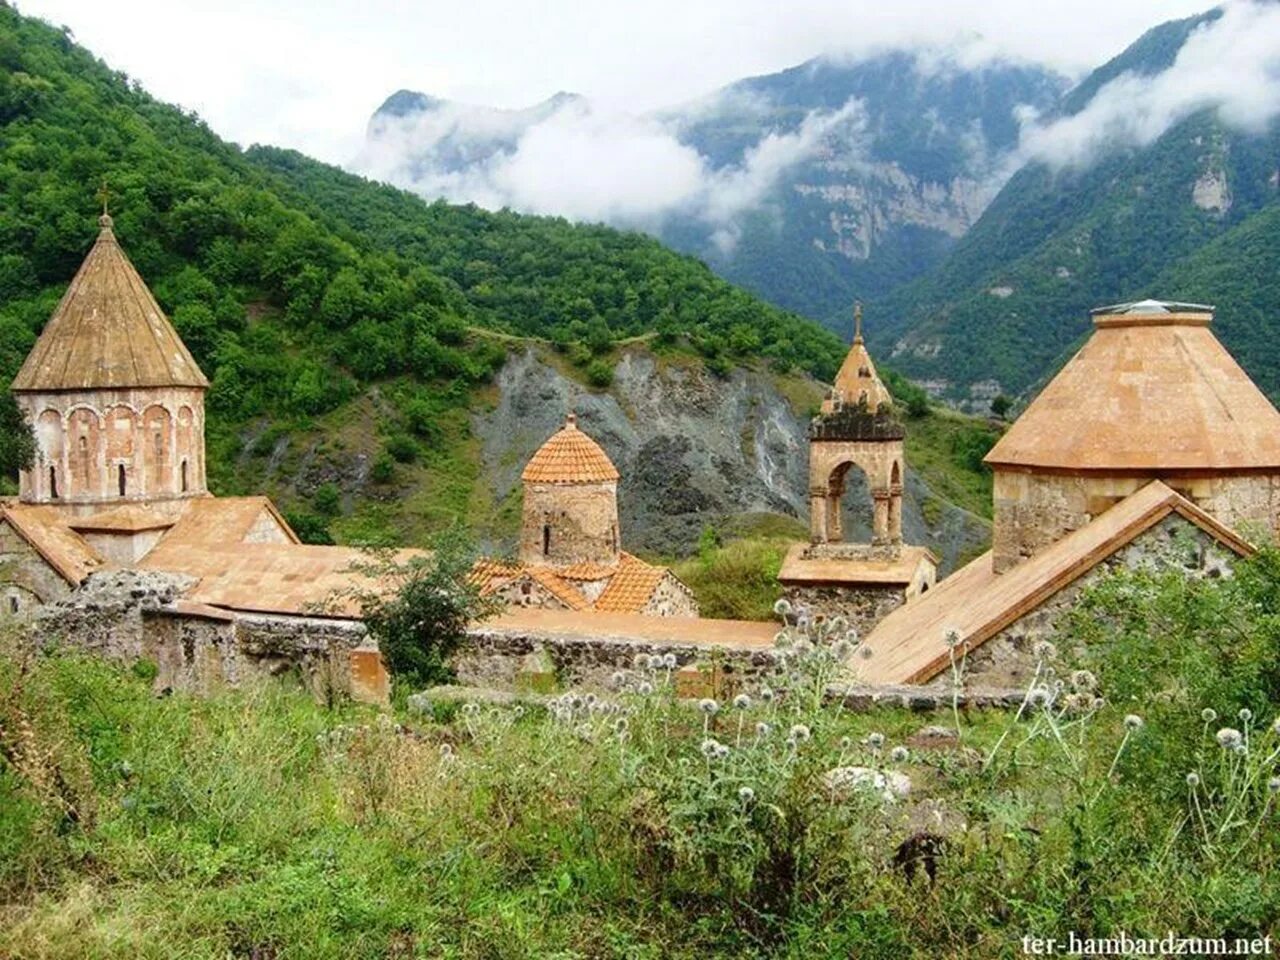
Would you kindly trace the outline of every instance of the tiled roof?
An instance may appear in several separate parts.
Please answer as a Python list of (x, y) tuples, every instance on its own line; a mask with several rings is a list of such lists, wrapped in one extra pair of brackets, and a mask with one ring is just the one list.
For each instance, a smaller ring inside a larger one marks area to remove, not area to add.
[(1096, 316), (1093, 335), (1023, 413), (985, 458), (988, 464), (1069, 471), (1100, 470), (1243, 469), (1280, 467), (1280, 414), (1210, 331), (1211, 313), (1163, 311), (1152, 313), (1118, 313)]
[[(865, 394), (869, 410), (874, 412), (882, 404), (892, 404), (892, 396), (879, 377), (861, 336), (856, 337), (834, 381), (834, 394), (846, 405), (857, 405)], [(830, 406), (829, 400), (823, 406)]]
[(66, 514), (53, 507), (16, 503), (0, 504), (0, 519), (7, 520), (19, 535), (57, 571), (70, 584), (77, 585), (90, 573), (104, 565), (103, 558), (85, 541), (66, 525)]
[(83, 517), (71, 517), (67, 524), (74, 530), (84, 532), (108, 532), (133, 533), (168, 528), (174, 525), (175, 519), (140, 505), (129, 504), (117, 508)]
[(564, 566), (555, 567), (556, 574), (562, 578), (577, 581), (595, 581), (605, 579), (613, 575), (618, 569), (618, 564), (604, 564), (588, 562), (581, 562)]
[(647, 604), (656, 588), (668, 571), (664, 568), (654, 566), (624, 552), (617, 571), (594, 604), (595, 609), (602, 612), (627, 613), (640, 613)]
[(806, 543), (798, 543), (791, 547), (783, 561), (778, 578), (783, 583), (796, 582), (811, 583), (908, 585), (913, 581), (923, 562), (937, 566), (937, 558), (926, 547), (903, 545), (898, 556), (891, 560), (865, 559), (807, 558), (803, 556), (811, 547)]
[(192, 552), (231, 544), (243, 550), (257, 549), (258, 544), (246, 545), (245, 539), (265, 512), (277, 525), (289, 542), (298, 543), (297, 537), (267, 497), (213, 497), (197, 497), (186, 502), (175, 523), (143, 561), (143, 565), (152, 569), (178, 570)]
[(549, 567), (532, 566), (486, 559), (482, 559), (474, 565), (471, 575), (483, 594), (491, 592), (511, 582), (527, 577), (541, 585), (572, 611), (590, 608), (589, 600), (570, 582), (562, 578)]
[(109, 218), (104, 215), (100, 234), (11, 385), (14, 390), (27, 391), (176, 386), (206, 388), (208, 381), (117, 242)]
[(547, 483), (590, 483), (619, 480), (619, 474), (613, 463), (598, 444), (577, 427), (575, 415), (570, 414), (564, 427), (551, 436), (533, 456), (523, 471), (522, 478), (524, 482)]
[(961, 652), (974, 649), (1033, 610), (1170, 514), (1175, 512), (1239, 554), (1246, 555), (1253, 549), (1230, 529), (1159, 481), (1154, 481), (1115, 505), (1096, 519), (1003, 574), (994, 574), (990, 551), (936, 585), (932, 590), (894, 610), (873, 629), (864, 643), (871, 656), (856, 659), (855, 674), (861, 683), (924, 683), (948, 667), (951, 658), (943, 637), (954, 629), (962, 638)]

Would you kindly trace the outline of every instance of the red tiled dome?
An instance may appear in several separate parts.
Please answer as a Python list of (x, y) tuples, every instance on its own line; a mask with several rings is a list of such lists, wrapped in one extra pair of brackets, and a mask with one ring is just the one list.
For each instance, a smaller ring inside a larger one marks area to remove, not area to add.
[(564, 427), (547, 440), (529, 461), (522, 474), (523, 481), (537, 483), (597, 483), (619, 480), (619, 472), (601, 447), (577, 427), (575, 415), (570, 414)]

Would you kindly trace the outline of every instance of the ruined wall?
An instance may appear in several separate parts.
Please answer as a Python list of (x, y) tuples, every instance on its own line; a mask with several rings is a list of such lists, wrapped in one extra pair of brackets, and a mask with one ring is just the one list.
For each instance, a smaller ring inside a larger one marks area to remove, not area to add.
[(805, 608), (814, 615), (821, 614), (827, 617), (842, 616), (864, 637), (878, 622), (907, 600), (906, 590), (898, 586), (873, 587), (823, 586), (808, 586), (786, 585), (783, 596), (796, 608)]
[(117, 390), (97, 390), (14, 394), (34, 428), (38, 451), (33, 468), (20, 473), (20, 497), (26, 503), (94, 504), (170, 500), (206, 494), (203, 391), (195, 388), (171, 387)]
[(509, 606), (543, 609), (562, 610), (568, 609), (567, 605), (538, 581), (526, 574), (521, 574), (492, 588), (491, 594)]
[(24, 620), (40, 605), (64, 597), (71, 591), (71, 587), (61, 575), (5, 521), (0, 520), (0, 622), (11, 619)]
[(1272, 537), (1280, 530), (1280, 475), (1251, 474), (1189, 477), (1167, 476), (1125, 477), (1040, 474), (997, 467), (994, 480), (993, 556), (996, 572), (1003, 571), (1081, 527), (1113, 505), (1158, 478), (1233, 529), (1248, 535), (1251, 526)]
[(566, 565), (583, 562), (612, 565), (618, 561), (620, 540), (616, 482), (574, 484), (528, 483), (524, 485), (523, 513), (519, 559), (526, 564)]
[(668, 617), (698, 617), (700, 612), (698, 605), (691, 590), (680, 581), (669, 569), (655, 588), (648, 602), (641, 612), (646, 615)]
[[(965, 662), (965, 682), (984, 687), (1026, 687), (1034, 672), (1033, 646), (1040, 640), (1057, 640), (1064, 616), (1075, 606), (1083, 592), (1103, 578), (1120, 569), (1178, 570), (1192, 577), (1215, 577), (1229, 575), (1237, 556), (1198, 527), (1175, 514), (1150, 529), (1083, 576), (1013, 623), (967, 656)], [(948, 672), (928, 684), (932, 688), (951, 685)]]

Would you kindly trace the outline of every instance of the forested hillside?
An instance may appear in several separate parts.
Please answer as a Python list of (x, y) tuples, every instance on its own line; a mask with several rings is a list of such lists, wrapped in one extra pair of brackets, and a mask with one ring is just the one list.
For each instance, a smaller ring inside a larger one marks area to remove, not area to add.
[[(985, 409), (985, 398), (997, 391), (1024, 393), (1057, 368), (1088, 329), (1090, 307), (1149, 296), (1216, 303), (1219, 334), (1247, 370), (1271, 396), (1280, 396), (1280, 356), (1267, 317), (1274, 317), (1280, 297), (1273, 252), (1278, 240), (1276, 212), (1280, 128), (1250, 129), (1226, 123), (1215, 108), (1190, 113), (1144, 147), (1117, 143), (1103, 146), (1096, 157), (1056, 168), (1037, 160), (1017, 172), (939, 270), (890, 297), (881, 305), (892, 326), (870, 328), (874, 344), (907, 374), (933, 382), (953, 400)], [(1156, 27), (1063, 99), (1060, 117), (1076, 117), (1115, 79), (1152, 77), (1169, 68), (1194, 31), (1214, 25), (1222, 14), (1216, 11)]]
[[(513, 504), (492, 501), (472, 420), (494, 398), (493, 373), (534, 343), (585, 391), (609, 389), (623, 343), (642, 336), (663, 356), (683, 355), (723, 379), (744, 363), (772, 378), (810, 373), (829, 380), (844, 351), (837, 337), (808, 321), (765, 304), (713, 275), (705, 265), (639, 234), (424, 201), (280, 149), (240, 149), (219, 139), (199, 119), (156, 100), (75, 44), (70, 36), (0, 4), (0, 390), (11, 379), (95, 237), (100, 188), (105, 181), (118, 237), (214, 383), (207, 402), (211, 484), (220, 493), (268, 492), (279, 498), (306, 537), (317, 539), (412, 539), (455, 518), (508, 526)], [(950, 473), (973, 469), (971, 437), (990, 433), (949, 421), (937, 446), (940, 490), (951, 487)], [(920, 415), (925, 410), (918, 390), (891, 379)]]

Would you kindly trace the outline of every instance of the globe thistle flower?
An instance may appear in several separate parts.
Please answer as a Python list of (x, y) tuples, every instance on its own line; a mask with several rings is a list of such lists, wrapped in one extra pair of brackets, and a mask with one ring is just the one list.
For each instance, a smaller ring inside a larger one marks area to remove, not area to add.
[(788, 737), (784, 742), (784, 744), (788, 750), (794, 752), (797, 748), (798, 744), (794, 737)]
[(597, 697), (594, 693), (588, 692), (583, 699), (585, 704), (589, 708), (593, 707), (598, 701)]
[(1273, 722), (1272, 726), (1272, 730), (1275, 735), (1280, 736), (1280, 717), (1277, 717)]
[(1222, 728), (1217, 733), (1215, 738), (1218, 744), (1224, 749), (1233, 749), (1239, 746), (1243, 746), (1243, 738), (1241, 733), (1237, 730), (1233, 728)]
[(477, 703), (469, 702), (462, 705), (461, 712), (467, 716), (475, 716), (479, 711), (479, 707)]
[(945, 646), (949, 649), (954, 649), (960, 646), (962, 639), (962, 635), (960, 631), (954, 628), (948, 628), (944, 633), (943, 641)]
[(790, 635), (784, 630), (775, 634), (773, 642), (776, 649), (781, 650), (786, 650), (792, 648), (792, 641)]
[(615, 733), (620, 736), (625, 734), (627, 732), (629, 725), (628, 720), (624, 717), (619, 717), (614, 720), (613, 728)]
[(796, 653), (802, 655), (812, 653), (816, 647), (808, 640), (802, 639), (797, 641), (794, 647)]
[(1244, 742), (1236, 743), (1232, 748), (1233, 752), (1242, 756), (1247, 755), (1248, 749)]
[(846, 735), (841, 737), (840, 744), (842, 751), (846, 751), (852, 747), (852, 741), (850, 737)]
[(662, 667), (667, 670), (674, 670), (677, 666), (677, 659), (675, 653), (668, 652), (662, 656)]
[(811, 732), (809, 727), (803, 724), (795, 724), (790, 728), (789, 737), (799, 742), (807, 742), (811, 737)]
[(1238, 718), (1243, 722), (1247, 724), (1253, 719), (1253, 712), (1248, 708), (1242, 708), (1238, 713)]
[(1280, 776), (1274, 776), (1269, 779), (1267, 784), (1268, 790), (1271, 794), (1275, 794), (1280, 793)]
[(1106, 700), (1102, 697), (1095, 697), (1093, 700), (1091, 705), (1093, 710), (1096, 711), (1103, 709), (1106, 705)]
[(1129, 714), (1125, 716), (1123, 723), (1126, 729), (1130, 731), (1137, 731), (1143, 726), (1144, 722), (1142, 718), (1135, 714)]
[(764, 721), (756, 722), (755, 729), (756, 737), (763, 739), (768, 737), (772, 733), (772, 728), (770, 724)]
[(739, 788), (737, 793), (739, 801), (744, 805), (749, 805), (755, 800), (755, 792), (750, 786), (743, 786)]
[(858, 648), (859, 650), (859, 656), (863, 659), (869, 659), (872, 657), (873, 653), (869, 646), (862, 646)]
[(854, 647), (846, 640), (838, 640), (832, 645), (831, 650), (832, 655), (836, 661), (841, 662), (847, 661), (854, 651)]
[(773, 701), (775, 694), (773, 689), (766, 685), (760, 688), (758, 694), (762, 701), (769, 703)]
[(517, 720), (523, 717), (525, 713), (525, 707), (517, 702), (512, 709), (512, 715)]
[(700, 745), (700, 751), (706, 760), (713, 760), (719, 758), (721, 745), (718, 741), (713, 738), (708, 737), (703, 740)]
[(776, 615), (780, 617), (785, 617), (792, 612), (792, 605), (786, 598), (779, 598), (773, 606), (773, 610)]
[(574, 695), (570, 698), (569, 705), (574, 712), (583, 710), (585, 703), (584, 699), (579, 695)]
[(452, 745), (447, 742), (442, 742), (439, 747), (439, 751), (440, 755), (443, 760), (450, 760), (454, 758), (454, 751)]
[(1051, 698), (1051, 692), (1048, 688), (1041, 685), (1037, 685), (1030, 690), (1027, 696), (1027, 702), (1033, 707), (1042, 707), (1046, 705)]
[(1040, 660), (1051, 660), (1056, 659), (1058, 651), (1056, 647), (1052, 642), (1045, 640), (1040, 640), (1035, 643), (1033, 647), (1033, 655)]
[(1085, 691), (1090, 691), (1095, 688), (1097, 683), (1095, 675), (1087, 670), (1081, 669), (1073, 672), (1070, 679), (1072, 685), (1076, 690)]
[(611, 686), (615, 689), (620, 689), (626, 684), (626, 675), (621, 671), (616, 671), (611, 675), (610, 682)]
[(1186, 774), (1186, 782), (1188, 786), (1193, 789), (1199, 785), (1200, 781), (1199, 775), (1194, 771)]
[(734, 697), (732, 702), (735, 709), (742, 710), (746, 710), (750, 708), (752, 704), (751, 697), (744, 693), (740, 693)]
[(1204, 723), (1211, 723), (1217, 719), (1217, 714), (1215, 710), (1211, 708), (1206, 708), (1201, 711), (1201, 717)]
[(581, 741), (589, 743), (593, 741), (595, 733), (592, 727), (587, 723), (581, 723), (575, 730), (575, 734)]
[(885, 736), (879, 732), (871, 732), (867, 738), (867, 742), (873, 751), (879, 751), (883, 746), (885, 742)]
[(705, 715), (709, 717), (714, 716), (719, 710), (719, 705), (716, 700), (709, 698), (704, 698), (698, 701), (698, 709)]
[(909, 757), (909, 750), (904, 746), (899, 745), (893, 748), (890, 755), (891, 760), (896, 763), (903, 763), (907, 761)]
[(730, 753), (730, 747), (726, 744), (718, 743), (715, 753), (715, 759), (722, 760), (728, 757)]
[(648, 681), (641, 681), (637, 687), (637, 692), (642, 696), (648, 696), (652, 694), (654, 690), (653, 684)]
[(649, 669), (651, 665), (651, 658), (649, 654), (641, 653), (635, 656), (633, 660), (633, 665), (636, 670), (644, 671)]

